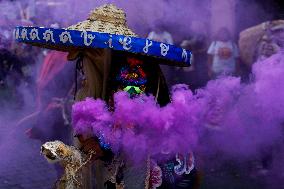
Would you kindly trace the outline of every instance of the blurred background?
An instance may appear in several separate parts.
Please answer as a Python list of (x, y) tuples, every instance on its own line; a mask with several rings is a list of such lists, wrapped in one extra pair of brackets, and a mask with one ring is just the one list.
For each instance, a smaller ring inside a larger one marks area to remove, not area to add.
[[(0, 0), (0, 144), (0, 189), (50, 189), (60, 172), (57, 167), (49, 165), (39, 154), (40, 145), (45, 141), (59, 139), (68, 144), (71, 144), (70, 128), (70, 113), (73, 96), (74, 82), (74, 63), (66, 61), (66, 54), (16, 43), (13, 38), (13, 30), (15, 26), (41, 26), (59, 28), (63, 28), (86, 19), (90, 11), (96, 7), (108, 3), (112, 3), (125, 10), (129, 26), (141, 37), (177, 45), (193, 51), (193, 65), (188, 68), (179, 68), (164, 66), (162, 68), (169, 86), (179, 83), (187, 84), (192, 91), (202, 88), (211, 80), (223, 74), (237, 76), (245, 83), (249, 82), (252, 66), (256, 61), (265, 59), (280, 51), (284, 44), (279, 44), (278, 35), (284, 31), (284, 0), (142, 0), (111, 0)], [(269, 155), (260, 160), (238, 166), (228, 161), (222, 162), (222, 166), (214, 167), (208, 167), (200, 169), (202, 180), (201, 188), (253, 189), (254, 188), (284, 188), (280, 184), (268, 182), (264, 178), (274, 176), (266, 174), (270, 157)], [(229, 43), (229, 53), (223, 55), (231, 57), (231, 67), (217, 69), (211, 66), (217, 64), (214, 52), (219, 50), (218, 44), (224, 42)], [(284, 174), (281, 169), (279, 174)]]

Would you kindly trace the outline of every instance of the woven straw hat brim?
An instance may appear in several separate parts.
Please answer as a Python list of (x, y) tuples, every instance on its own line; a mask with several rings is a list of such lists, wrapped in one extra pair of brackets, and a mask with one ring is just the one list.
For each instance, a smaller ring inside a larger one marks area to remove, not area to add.
[(91, 32), (74, 30), (58, 29), (50, 28), (28, 27), (17, 27), (15, 30), (15, 39), (19, 42), (21, 42), (37, 46), (55, 50), (68, 52), (73, 51), (78, 51), (90, 48), (109, 49), (143, 55), (157, 59), (156, 63), (183, 67), (190, 66), (191, 60), (191, 52), (176, 46), (162, 43), (146, 39), (121, 35), (116, 35), (107, 33)]
[(62, 51), (67, 51), (82, 50), (88, 48), (99, 48), (103, 49), (107, 48), (120, 51), (124, 51), (136, 54), (140, 54), (159, 59), (161, 59), (160, 63), (178, 66), (189, 66), (191, 61), (191, 52), (187, 50), (171, 45), (146, 39), (138, 38), (136, 34), (127, 26), (126, 17), (124, 11), (111, 4), (107, 4), (97, 8), (92, 12), (87, 20), (80, 22), (65, 29), (60, 29), (37, 27), (16, 27), (15, 32), (15, 38), (17, 41), (26, 43), (37, 46)]

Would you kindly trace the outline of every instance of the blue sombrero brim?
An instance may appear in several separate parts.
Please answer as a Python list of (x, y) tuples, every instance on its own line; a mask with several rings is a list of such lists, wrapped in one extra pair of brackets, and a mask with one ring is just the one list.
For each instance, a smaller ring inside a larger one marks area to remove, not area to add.
[(24, 27), (20, 26), (16, 27), (14, 33), (16, 41), (30, 44), (56, 50), (63, 51), (68, 51), (77, 49), (92, 48), (108, 48), (119, 51), (124, 51), (137, 54), (142, 54), (147, 56), (154, 57), (160, 59), (159, 63), (163, 63), (169, 65), (185, 67), (186, 66), (190, 66), (191, 60), (192, 55), (190, 51), (175, 46), (146, 39), (128, 36), (105, 33), (85, 31), (72, 30), (60, 29), (37, 27)]

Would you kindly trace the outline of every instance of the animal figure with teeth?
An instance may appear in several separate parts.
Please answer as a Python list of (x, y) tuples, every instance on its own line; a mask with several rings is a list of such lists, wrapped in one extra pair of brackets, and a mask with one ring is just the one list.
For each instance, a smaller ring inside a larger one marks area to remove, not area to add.
[(85, 165), (83, 156), (79, 150), (72, 146), (65, 145), (63, 142), (59, 141), (54, 141), (52, 142), (47, 142), (41, 146), (41, 154), (46, 158), (49, 163), (60, 163), (62, 167), (63, 165), (64, 171), (64, 173), (61, 178), (57, 181), (55, 189), (79, 189), (82, 183), (78, 182), (82, 179), (81, 167)]

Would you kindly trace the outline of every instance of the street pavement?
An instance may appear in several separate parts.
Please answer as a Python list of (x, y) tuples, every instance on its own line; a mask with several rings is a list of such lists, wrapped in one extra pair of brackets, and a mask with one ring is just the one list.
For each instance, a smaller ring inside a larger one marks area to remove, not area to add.
[(30, 139), (25, 135), (25, 128), (21, 128), (17, 127), (12, 123), (16, 120), (11, 119), (9, 120), (0, 120), (0, 189), (52, 189), (53, 184), (56, 180), (56, 172), (54, 166), (47, 163), (47, 162), (40, 154), (40, 150), (41, 142)]

